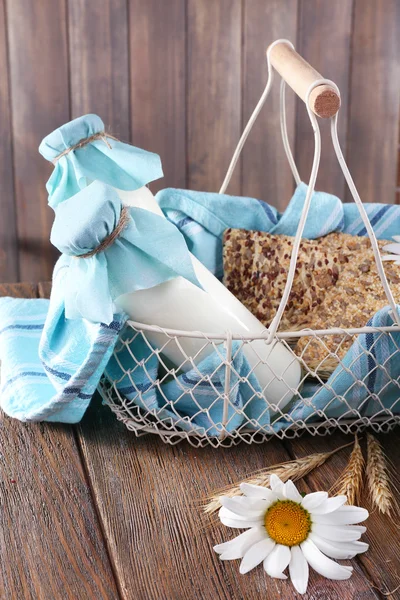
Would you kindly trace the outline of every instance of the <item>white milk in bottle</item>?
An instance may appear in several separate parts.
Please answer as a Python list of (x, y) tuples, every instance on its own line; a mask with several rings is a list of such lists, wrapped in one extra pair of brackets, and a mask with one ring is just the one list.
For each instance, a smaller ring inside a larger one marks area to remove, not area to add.
[[(116, 299), (116, 305), (124, 310), (132, 320), (145, 324), (183, 331), (195, 331), (214, 334), (220, 334), (229, 331), (233, 334), (257, 336), (265, 333), (266, 329), (258, 320), (195, 256), (191, 255), (194, 270), (203, 290), (182, 277), (178, 277), (149, 289), (137, 291), (123, 295)], [(243, 351), (250, 366), (253, 370), (268, 402), (277, 405), (281, 410), (293, 398), (293, 390), (297, 390), (301, 377), (301, 366), (294, 356), (279, 340), (267, 345), (265, 340), (257, 340), (244, 344)], [(186, 360), (174, 338), (164, 347), (168, 339), (164, 333), (146, 332), (146, 337), (154, 347), (163, 348), (163, 353), (177, 367), (185, 371), (190, 370), (194, 365)], [(134, 191), (117, 190), (122, 201), (127, 206), (138, 207), (148, 210), (165, 218), (152, 193), (146, 186)], [(206, 343), (205, 338), (196, 338), (179, 336), (179, 344), (186, 355), (193, 358), (193, 362), (198, 363), (214, 350), (212, 345)]]

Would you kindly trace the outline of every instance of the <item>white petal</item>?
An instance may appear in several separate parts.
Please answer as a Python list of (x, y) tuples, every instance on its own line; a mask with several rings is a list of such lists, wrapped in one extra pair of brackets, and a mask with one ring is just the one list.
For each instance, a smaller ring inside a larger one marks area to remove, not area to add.
[(313, 514), (312, 521), (316, 523), (343, 525), (352, 525), (363, 521), (368, 518), (369, 514), (365, 508), (344, 505), (339, 509), (330, 514), (318, 515)]
[(247, 517), (242, 516), (234, 513), (226, 507), (222, 506), (219, 510), (219, 516), (228, 517), (233, 519), (242, 520), (247, 520)]
[(392, 238), (395, 242), (399, 242), (400, 244), (400, 237), (399, 235), (396, 235), (392, 236)]
[(306, 539), (300, 546), (309, 565), (320, 574), (329, 579), (336, 580), (344, 580), (349, 578), (352, 573), (352, 567), (343, 566), (333, 561), (322, 553), (310, 539)]
[(392, 255), (385, 255), (381, 256), (381, 259), (384, 261), (392, 261), (396, 263), (397, 264), (399, 264), (400, 260), (400, 257), (397, 255), (390, 254)]
[(246, 573), (261, 563), (271, 552), (275, 546), (275, 542), (269, 538), (265, 538), (254, 545), (248, 550), (244, 556), (240, 566), (239, 570), (242, 575)]
[(250, 518), (257, 518), (265, 513), (270, 504), (266, 501), (261, 499), (252, 499), (240, 497), (225, 497), (220, 498), (221, 504), (235, 515)]
[(318, 514), (325, 514), (330, 513), (338, 509), (344, 505), (348, 498), (344, 495), (329, 498), (322, 503), (314, 509), (310, 511), (311, 515)]
[(329, 497), (327, 492), (319, 491), (321, 492), (315, 492), (308, 494), (303, 498), (301, 503), (303, 507), (307, 510), (312, 510), (318, 506)]
[(303, 498), (292, 481), (288, 480), (284, 485), (284, 494), (286, 498), (295, 502), (300, 503), (302, 502)]
[[(366, 520), (369, 516), (369, 512), (365, 508), (349, 505), (345, 505), (339, 509), (335, 514), (340, 515), (344, 518), (345, 514), (349, 520), (348, 524), (358, 523)], [(355, 518), (357, 520), (352, 520), (350, 523), (350, 517), (351, 519)]]
[(257, 527), (263, 523), (263, 518), (248, 518), (237, 515), (233, 513), (226, 508), (222, 507), (219, 512), (219, 517), (221, 522), (226, 526), (234, 528), (241, 528), (245, 529), (248, 528)]
[(259, 528), (253, 528), (248, 530), (231, 540), (221, 544), (214, 546), (214, 551), (221, 555), (220, 559), (224, 560), (242, 558), (245, 553), (251, 546), (267, 536), (265, 528), (261, 527)]
[(277, 475), (271, 473), (269, 481), (271, 489), (278, 498), (279, 499), (283, 499), (285, 498), (284, 493), (284, 484)]
[(352, 525), (347, 528), (350, 528), (354, 530), (359, 532), (360, 534), (360, 535), (366, 532), (367, 528), (365, 526), (357, 525)]
[(240, 484), (240, 489), (243, 494), (248, 497), (252, 498), (256, 498), (263, 499), (273, 502), (277, 500), (277, 498), (273, 492), (268, 488), (262, 486), (258, 486), (250, 484), (244, 482)]
[(351, 542), (337, 543), (322, 538), (314, 533), (311, 533), (308, 538), (312, 540), (319, 550), (331, 558), (344, 560), (352, 558), (359, 553), (367, 549), (368, 545), (366, 543), (367, 548), (363, 549), (360, 547), (355, 546), (355, 544), (363, 544), (360, 542)]
[(291, 549), (291, 559), (289, 565), (289, 571), (291, 580), (294, 586), (298, 593), (302, 594), (306, 593), (308, 583), (309, 573), (309, 567), (307, 562), (304, 556), (302, 551), (299, 546), (293, 546)]
[(312, 526), (311, 531), (324, 538), (324, 539), (341, 542), (352, 541), (358, 540), (363, 532), (358, 531), (357, 527), (345, 526), (340, 526), (328, 525), (313, 523)]
[(267, 574), (272, 577), (282, 579), (287, 579), (287, 576), (283, 574), (283, 570), (287, 567), (290, 561), (291, 557), (290, 547), (278, 544), (264, 561), (264, 568)]
[(398, 243), (391, 243), (386, 245), (382, 247), (382, 249), (387, 252), (391, 252), (396, 254), (400, 254), (400, 244)]
[(244, 529), (256, 527), (260, 526), (263, 522), (259, 520), (255, 521), (248, 521), (238, 520), (232, 519), (228, 517), (220, 517), (221, 523), (226, 526), (229, 527), (239, 529)]

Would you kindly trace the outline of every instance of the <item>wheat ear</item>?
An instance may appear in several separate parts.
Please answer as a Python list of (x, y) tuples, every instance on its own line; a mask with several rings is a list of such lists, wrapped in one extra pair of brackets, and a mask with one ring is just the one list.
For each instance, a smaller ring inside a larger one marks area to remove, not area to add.
[(332, 487), (336, 495), (343, 495), (347, 496), (347, 504), (353, 505), (359, 502), (363, 484), (365, 466), (365, 462), (357, 435), (355, 435), (354, 447), (351, 453), (348, 463), (339, 478)]
[(388, 462), (381, 445), (375, 437), (371, 434), (367, 434), (367, 463), (366, 474), (369, 493), (373, 505), (383, 514), (391, 514), (395, 508), (398, 509), (398, 506), (390, 485), (390, 472)]
[[(255, 473), (250, 477), (244, 480), (247, 483), (260, 486), (269, 486), (269, 478), (271, 474), (276, 474), (283, 481), (290, 479), (294, 481), (304, 477), (314, 469), (320, 466), (335, 453), (344, 448), (348, 447), (351, 443), (328, 452), (311, 454), (311, 455), (301, 458), (274, 465)], [(232, 484), (210, 495), (205, 501), (204, 512), (210, 515), (216, 512), (221, 507), (220, 498), (221, 495), (232, 497), (241, 495), (240, 486), (241, 482)]]

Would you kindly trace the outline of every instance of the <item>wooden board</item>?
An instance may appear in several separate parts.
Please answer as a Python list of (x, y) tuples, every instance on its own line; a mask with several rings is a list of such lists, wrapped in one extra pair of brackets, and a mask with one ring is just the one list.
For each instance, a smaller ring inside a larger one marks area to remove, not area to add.
[[(213, 545), (234, 537), (235, 531), (217, 524), (216, 519), (210, 520), (202, 516), (198, 501), (208, 494), (261, 468), (291, 458), (286, 444), (276, 440), (260, 446), (256, 445), (218, 450), (210, 448), (195, 449), (184, 443), (172, 448), (155, 437), (147, 436), (138, 439), (121, 424), (113, 426), (113, 416), (106, 407), (92, 406), (78, 429), (80, 441), (117, 574), (125, 597), (138, 597), (148, 600), (167, 598), (183, 600), (189, 596), (195, 600), (213, 600), (218, 597), (227, 600), (256, 600), (279, 597), (292, 600), (298, 597), (290, 583), (269, 579), (259, 567), (244, 577), (239, 574), (237, 561), (220, 563), (212, 549)], [(365, 575), (361, 562), (353, 561), (354, 571), (351, 581), (343, 582), (328, 581), (312, 572), (309, 591), (305, 598), (311, 600), (324, 599), (329, 600), (359, 598), (371, 600), (380, 598)], [(325, 448), (309, 438), (304, 443), (300, 456), (307, 455), (316, 447)], [(311, 477), (309, 485), (304, 482), (299, 486), (306, 492), (315, 487)]]
[(87, 2), (87, 0), (69, 0), (68, 5), (68, 21), (70, 68), (71, 112), (73, 118), (89, 113), (99, 114), (105, 125), (105, 130), (125, 141), (130, 141), (129, 96), (128, 37), (128, 13), (127, 0), (102, 0), (102, 2)]
[(6, 26), (5, 0), (1, 0), (0, 5), (0, 71), (2, 75), (0, 82), (0, 207), (1, 214), (0, 227), (0, 281), (18, 281), (19, 277), (18, 256), (18, 244), (16, 226), (16, 213), (14, 201), (14, 181), (12, 147), (11, 114), (9, 80), (8, 57)]
[[(218, 192), (223, 181), (241, 132), (241, 0), (221, 0), (217, 2), (199, 2), (195, 0), (188, 0), (188, 70), (187, 74), (188, 96), (187, 134), (188, 144), (188, 185), (190, 189)], [(238, 164), (227, 192), (233, 194), (240, 194), (240, 166)]]
[[(256, 122), (243, 150), (242, 175), (242, 194), (261, 199), (283, 210), (291, 198), (294, 188), (294, 182), (282, 144), (279, 118), (280, 78), (276, 76), (273, 87), (261, 113)], [(247, 122), (259, 99), (267, 81), (267, 72), (266, 49), (270, 42), (277, 39), (286, 38), (296, 43), (298, 0), (275, 0), (267, 2), (263, 0), (246, 0), (244, 7), (243, 25), (244, 29), (243, 64), (243, 126)], [(288, 91), (286, 104), (289, 139), (294, 153), (295, 115), (294, 92)]]
[(17, 213), (19, 245), (19, 268), (21, 280), (36, 281), (50, 278), (55, 259), (55, 250), (49, 243), (49, 233), (54, 213), (47, 205), (47, 195), (45, 184), (53, 168), (38, 152), (38, 147), (43, 137), (69, 119), (68, 57), (67, 53), (66, 10), (65, 0), (42, 0), (38, 3), (27, 0), (13, 0), (7, 3), (7, 22), (9, 46), (14, 166), (15, 198)]
[[(397, 171), (397, 156), (400, 91), (399, 83), (400, 65), (398, 58), (400, 53), (400, 39), (398, 34), (400, 25), (400, 3), (396, 0), (371, 0), (367, 3), (362, 0), (355, 0), (354, 29), (352, 42), (351, 79), (351, 100), (348, 135), (348, 163), (362, 200), (366, 202), (379, 202), (390, 203), (395, 201), (395, 187)], [(348, 191), (345, 199), (350, 200), (351, 195)]]
[(156, 0), (129, 0), (130, 50), (130, 108), (132, 139), (132, 144), (160, 154), (165, 178), (151, 184), (150, 188), (155, 192), (164, 187), (186, 187), (186, 179), (186, 61), (185, 0), (170, 0), (163, 2)]
[[(116, 600), (119, 596), (90, 488), (72, 427), (59, 424), (24, 424), (1, 413), (0, 420), (0, 555), (0, 598), (16, 600), (99, 599)], [(38, 297), (37, 287), (29, 284), (0, 286), (0, 296), (11, 295), (21, 297)]]
[[(237, 448), (227, 450), (195, 449), (184, 443), (174, 447), (166, 445), (156, 436), (146, 436), (138, 439), (121, 424), (115, 422), (115, 417), (108, 408), (92, 406), (79, 427), (79, 438), (97, 502), (124, 597), (151, 600), (168, 598), (182, 600), (189, 597), (194, 600), (240, 600), (245, 597), (249, 600), (264, 597), (265, 591), (280, 589), (274, 584), (266, 587), (262, 570), (255, 571), (251, 578), (251, 588), (247, 589), (247, 580), (238, 573), (237, 563), (220, 564), (212, 548), (226, 536), (231, 537), (232, 532), (223, 528), (210, 526), (208, 521), (202, 518), (199, 500), (215, 489), (221, 487), (251, 471), (286, 458), (287, 454), (279, 443), (247, 449)], [(291, 593), (287, 598), (291, 600), (295, 596)]]
[[(343, 0), (339, 2), (321, 2), (321, 0), (301, 0), (297, 47), (299, 52), (324, 77), (332, 80), (339, 86), (341, 97), (341, 105), (338, 124), (339, 138), (344, 156), (346, 156), (349, 100), (349, 81), (350, 75), (352, 20), (353, 0)], [(343, 200), (345, 196), (345, 181), (336, 157), (330, 135), (330, 120), (318, 119), (322, 136), (322, 149), (320, 166), (317, 182), (317, 189), (337, 195)], [(304, 102), (297, 98), (296, 131), (296, 163), (303, 181), (308, 182), (310, 176), (314, 150), (314, 135)], [(364, 126), (368, 131), (370, 124), (365, 121)]]

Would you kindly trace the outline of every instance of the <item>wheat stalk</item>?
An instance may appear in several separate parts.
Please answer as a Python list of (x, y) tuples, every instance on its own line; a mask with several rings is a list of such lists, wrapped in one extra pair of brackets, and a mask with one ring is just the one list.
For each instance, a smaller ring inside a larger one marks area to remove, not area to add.
[(381, 445), (375, 437), (371, 434), (367, 434), (367, 463), (366, 474), (370, 497), (373, 504), (382, 514), (391, 514), (395, 508), (398, 509), (398, 505), (392, 491), (390, 483), (390, 474), (388, 462)]
[(355, 435), (354, 447), (352, 451), (347, 465), (341, 475), (332, 488), (335, 492), (336, 495), (343, 495), (347, 496), (347, 504), (352, 505), (359, 502), (363, 484), (365, 462), (357, 435)]
[[(290, 479), (294, 481), (304, 477), (314, 469), (322, 465), (334, 454), (340, 450), (347, 447), (352, 444), (347, 444), (331, 451), (322, 453), (315, 453), (305, 457), (281, 463), (274, 465), (255, 473), (250, 477), (243, 481), (247, 483), (260, 486), (269, 486), (269, 478), (271, 474), (276, 474), (282, 481), (286, 481)], [(220, 498), (221, 495), (232, 497), (241, 495), (240, 486), (241, 482), (232, 484), (221, 489), (214, 493), (205, 500), (204, 512), (210, 515), (216, 512), (221, 507)]]

